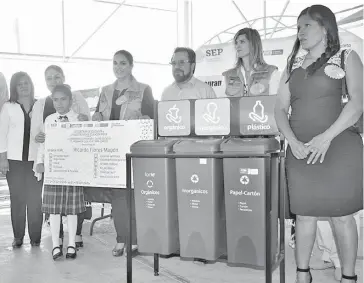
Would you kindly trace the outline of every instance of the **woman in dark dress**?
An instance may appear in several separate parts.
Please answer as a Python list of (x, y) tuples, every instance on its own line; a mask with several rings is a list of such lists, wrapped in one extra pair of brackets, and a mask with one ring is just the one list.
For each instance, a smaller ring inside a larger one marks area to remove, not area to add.
[[(342, 283), (352, 283), (356, 281), (355, 268), (358, 245), (358, 235), (353, 214), (363, 208), (363, 146), (361, 136), (351, 128), (363, 114), (363, 65), (357, 53), (351, 50), (341, 51), (336, 19), (331, 10), (321, 5), (314, 5), (302, 11), (298, 18), (298, 30), (297, 39), (288, 62), (287, 70), (281, 80), (275, 115), (278, 126), (288, 141), (287, 158), (286, 164), (291, 208), (292, 212), (297, 215), (296, 226), (296, 247), (297, 283), (313, 282), (309, 269), (309, 262), (315, 238), (318, 217), (329, 217), (334, 229), (342, 268)], [(342, 95), (342, 79), (346, 79), (350, 101), (343, 107), (341, 103)], [(340, 68), (341, 56), (344, 56), (345, 70)], [(298, 56), (300, 46), (308, 54)], [(287, 115), (290, 106), (292, 110), (289, 121)]]

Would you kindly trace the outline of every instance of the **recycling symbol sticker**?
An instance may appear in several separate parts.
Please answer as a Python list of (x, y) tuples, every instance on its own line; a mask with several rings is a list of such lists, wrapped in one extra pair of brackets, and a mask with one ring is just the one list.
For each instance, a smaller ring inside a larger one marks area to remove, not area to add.
[(191, 177), (191, 182), (195, 184), (199, 182), (199, 178), (197, 174), (193, 174)]
[(241, 176), (240, 180), (241, 184), (245, 185), (249, 184), (249, 180), (248, 176), (244, 175), (242, 176)]
[(154, 185), (152, 180), (148, 180), (146, 184), (148, 188), (152, 188), (153, 186)]

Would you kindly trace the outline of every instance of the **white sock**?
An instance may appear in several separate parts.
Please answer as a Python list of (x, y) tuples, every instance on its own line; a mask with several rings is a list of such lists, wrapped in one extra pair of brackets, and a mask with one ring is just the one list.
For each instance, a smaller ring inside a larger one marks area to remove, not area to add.
[[(68, 246), (72, 246), (75, 247), (75, 241), (77, 226), (77, 215), (67, 215), (68, 228), (68, 232), (69, 236)], [(72, 252), (74, 251), (69, 251)]]
[(58, 246), (59, 246), (59, 240), (60, 224), (61, 218), (59, 214), (50, 214), (49, 218), (51, 231), (53, 247), (54, 248)]

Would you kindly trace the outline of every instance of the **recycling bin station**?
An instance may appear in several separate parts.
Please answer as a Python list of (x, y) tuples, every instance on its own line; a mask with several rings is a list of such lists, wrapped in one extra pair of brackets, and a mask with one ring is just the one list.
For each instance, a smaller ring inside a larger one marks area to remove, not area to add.
[[(126, 246), (127, 250), (126, 265), (127, 282), (132, 283), (132, 216), (130, 208), (132, 203), (132, 176), (134, 181), (137, 236), (139, 252), (154, 253), (154, 276), (159, 275), (159, 254), (178, 256), (185, 258), (212, 261), (221, 260), (231, 266), (240, 266), (264, 270), (266, 283), (272, 283), (272, 273), (279, 265), (279, 283), (285, 283), (285, 221), (284, 217), (285, 201), (285, 155), (284, 148), (278, 140), (279, 133), (274, 117), (275, 96), (252, 96), (229, 99), (230, 105), (226, 102), (227, 98), (217, 99), (162, 101), (158, 103), (158, 115), (154, 116), (157, 134), (155, 141), (142, 141), (132, 144), (131, 153), (126, 153), (126, 183), (129, 214), (129, 228)], [(245, 282), (250, 281), (243, 276), (240, 281)]]
[[(232, 154), (236, 153), (240, 155), (246, 153), (245, 157), (232, 158), (228, 157), (223, 159), (224, 172), (224, 181), (227, 236), (227, 257), (228, 263), (237, 264), (241, 264), (258, 268), (264, 268), (265, 264), (266, 248), (268, 251), (267, 255), (271, 257), (273, 265), (278, 259), (279, 252), (278, 247), (278, 211), (279, 207), (278, 203), (279, 183), (279, 157), (276, 152), (281, 148), (278, 140), (273, 137), (271, 138), (257, 138), (229, 139), (224, 141), (221, 145), (221, 152)], [(266, 220), (269, 222), (271, 234), (266, 244), (266, 237), (267, 233)], [(266, 211), (270, 216), (268, 220), (266, 216)]]
[(177, 252), (179, 247), (178, 232), (177, 196), (176, 185), (176, 171), (175, 160), (170, 158), (148, 158), (148, 155), (170, 153), (176, 140), (147, 140), (135, 142), (131, 147), (131, 152), (137, 154), (145, 154), (145, 158), (133, 158), (133, 172), (135, 203), (137, 239), (139, 252), (167, 255)]
[[(226, 237), (224, 219), (223, 164), (222, 159), (212, 158), (183, 158), (183, 156), (176, 159), (178, 212), (179, 220), (180, 257), (196, 258), (210, 260), (216, 260), (226, 252)], [(174, 153), (179, 155), (188, 154), (212, 154), (220, 151), (220, 145), (223, 139), (202, 139), (200, 140), (181, 140), (174, 144), (173, 149)]]

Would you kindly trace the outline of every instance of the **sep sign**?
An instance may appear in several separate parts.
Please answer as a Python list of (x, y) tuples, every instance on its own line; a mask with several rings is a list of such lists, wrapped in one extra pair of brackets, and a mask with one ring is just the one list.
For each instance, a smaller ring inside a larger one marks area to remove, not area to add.
[(259, 96), (255, 97), (242, 97), (239, 102), (240, 114), (240, 135), (277, 135), (279, 132), (275, 121), (274, 114), (274, 109), (276, 100), (276, 96)]
[(230, 100), (227, 98), (221, 98), (219, 99), (203, 99), (195, 101), (195, 133), (198, 135), (228, 135), (230, 132)]
[(190, 134), (191, 130), (191, 124), (190, 101), (186, 100), (182, 100), (180, 101), (164, 101), (158, 103), (158, 132), (160, 136), (186, 136)]

